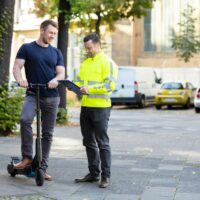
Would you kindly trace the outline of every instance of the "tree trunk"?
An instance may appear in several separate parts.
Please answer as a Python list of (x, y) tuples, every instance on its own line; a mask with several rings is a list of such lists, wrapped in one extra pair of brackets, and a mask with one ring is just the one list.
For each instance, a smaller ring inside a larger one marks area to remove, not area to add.
[(15, 0), (1, 0), (0, 3), (0, 85), (2, 85), (4, 83), (8, 83), (9, 79), (9, 70), (10, 62), (11, 48), (13, 31), (14, 11)]
[[(64, 59), (65, 68), (66, 72), (65, 75), (65, 79), (67, 76), (67, 57), (68, 39), (68, 33), (70, 20), (69, 18), (66, 22), (65, 18), (66, 14), (64, 13), (70, 13), (71, 11), (71, 6), (69, 1), (65, 0), (60, 0), (59, 3), (59, 8), (58, 23), (59, 27), (58, 32), (58, 47), (61, 51), (63, 55)], [(60, 85), (59, 87), (59, 91), (60, 97), (61, 98), (59, 107), (62, 108), (66, 109), (66, 89), (64, 86)], [(63, 9), (65, 12), (62, 12)]]
[(102, 18), (101, 17), (100, 12), (96, 12), (97, 18), (97, 20), (95, 24), (95, 33), (100, 37), (101, 36), (100, 29), (101, 22)]

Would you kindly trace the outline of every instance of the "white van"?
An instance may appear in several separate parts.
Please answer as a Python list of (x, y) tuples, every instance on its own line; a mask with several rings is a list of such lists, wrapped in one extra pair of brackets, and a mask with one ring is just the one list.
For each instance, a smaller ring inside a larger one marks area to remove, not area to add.
[(119, 67), (118, 78), (115, 91), (112, 93), (111, 98), (112, 105), (118, 105), (122, 104), (129, 105), (136, 105), (141, 108), (144, 108), (146, 103), (154, 103), (154, 99), (160, 87), (161, 79), (158, 79), (156, 73), (154, 69), (149, 67), (138, 67), (128, 66), (126, 67)]

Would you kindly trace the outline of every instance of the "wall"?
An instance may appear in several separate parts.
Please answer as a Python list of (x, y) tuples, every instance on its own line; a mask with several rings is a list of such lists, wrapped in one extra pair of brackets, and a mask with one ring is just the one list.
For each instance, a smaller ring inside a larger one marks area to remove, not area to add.
[(124, 21), (121, 21), (116, 24), (116, 28), (114, 32), (112, 34), (112, 57), (115, 62), (119, 65), (132, 65), (132, 48), (133, 50), (132, 42), (131, 42), (133, 37), (132, 36), (132, 26), (130, 22), (126, 20), (122, 20)]

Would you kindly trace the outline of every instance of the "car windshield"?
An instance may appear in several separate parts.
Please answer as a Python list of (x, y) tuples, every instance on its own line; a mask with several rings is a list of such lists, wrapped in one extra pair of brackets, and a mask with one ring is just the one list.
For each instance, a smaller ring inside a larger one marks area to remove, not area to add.
[(182, 84), (183, 83), (179, 83), (171, 82), (169, 83), (165, 83), (160, 87), (163, 89), (183, 89), (184, 88)]

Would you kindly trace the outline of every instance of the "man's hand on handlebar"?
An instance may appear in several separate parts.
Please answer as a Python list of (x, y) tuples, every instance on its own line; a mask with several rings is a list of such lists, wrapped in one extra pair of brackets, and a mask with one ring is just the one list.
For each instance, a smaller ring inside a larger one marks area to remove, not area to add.
[(28, 88), (28, 84), (27, 80), (21, 80), (19, 81), (18, 82), (19, 86), (24, 88)]
[(53, 89), (53, 88), (57, 88), (58, 84), (59, 84), (57, 80), (56, 79), (52, 79), (49, 83), (48, 81), (48, 88)]

